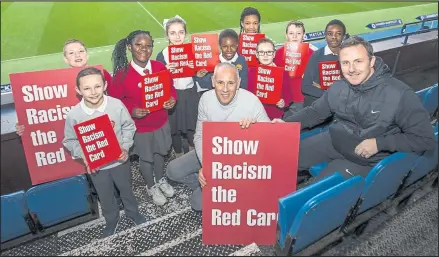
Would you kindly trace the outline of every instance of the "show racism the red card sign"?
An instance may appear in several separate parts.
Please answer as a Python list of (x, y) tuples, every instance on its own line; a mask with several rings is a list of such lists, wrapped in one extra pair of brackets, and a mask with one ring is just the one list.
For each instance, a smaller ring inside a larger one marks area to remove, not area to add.
[[(202, 192), (202, 204), (203, 208), (202, 223), (202, 243), (207, 245), (216, 244), (247, 244), (254, 243), (264, 245), (273, 245), (276, 240), (276, 230), (279, 198), (295, 191), (296, 187), (300, 133), (300, 123), (280, 123), (272, 124), (263, 122), (254, 124), (247, 129), (242, 129), (237, 122), (203, 122), (203, 129), (202, 161), (203, 173), (207, 183)], [(289, 147), (282, 147), (287, 141)]]
[[(10, 74), (10, 78), (15, 107), (19, 124), (26, 126), (22, 137), (22, 141), (32, 185), (40, 184), (85, 173), (85, 169), (82, 161), (73, 159), (67, 149), (65, 149), (62, 143), (64, 136), (65, 118), (70, 109), (80, 101), (76, 92), (76, 76), (83, 68), (70, 68), (20, 73)], [(101, 70), (102, 66), (93, 66)]]
[(309, 43), (293, 43), (289, 42), (284, 44), (284, 48), (285, 50), (284, 54), (285, 62), (285, 70), (288, 71), (290, 77), (302, 77), (304, 73), (307, 63), (309, 59), (308, 52), (309, 54)]
[(165, 70), (160, 72), (147, 75), (142, 77), (143, 83), (142, 82), (144, 95), (143, 100), (143, 106), (150, 112), (152, 112), (163, 109), (163, 104), (170, 99), (171, 95), (171, 75), (169, 70)]
[(189, 63), (194, 61), (193, 49), (191, 42), (186, 44), (176, 45), (170, 45), (168, 48), (169, 59), (169, 63), (175, 63), (176, 67), (172, 74), (172, 78), (192, 77), (195, 73), (194, 69), (189, 67)]
[(243, 33), (240, 35), (239, 50), (239, 54), (245, 57), (248, 67), (255, 67), (258, 65), (258, 61), (256, 57), (256, 51), (257, 43), (258, 43), (260, 39), (265, 38), (265, 34), (261, 33)]
[(281, 98), (282, 91), (283, 77), (283, 67), (267, 66), (257, 66), (257, 70), (255, 74), (256, 78), (255, 79), (256, 83), (255, 94), (260, 100), (263, 104), (274, 104), (278, 103)]
[(196, 71), (204, 69), (210, 72), (213, 72), (216, 65), (220, 63), (219, 56), (220, 52), (219, 48), (218, 35), (219, 34), (216, 33), (212, 34), (196, 34), (191, 36), (193, 46), (193, 50), (195, 58), (195, 69)]
[(98, 117), (75, 125), (74, 129), (89, 167), (92, 170), (101, 167), (118, 159), (122, 152), (120, 145), (117, 138), (113, 127), (114, 122), (110, 122), (109, 115), (105, 114)]
[(339, 61), (328, 61), (324, 62), (319, 62), (320, 80), (320, 84), (321, 88), (325, 90), (329, 88), (332, 84), (333, 82), (341, 79), (341, 73)]

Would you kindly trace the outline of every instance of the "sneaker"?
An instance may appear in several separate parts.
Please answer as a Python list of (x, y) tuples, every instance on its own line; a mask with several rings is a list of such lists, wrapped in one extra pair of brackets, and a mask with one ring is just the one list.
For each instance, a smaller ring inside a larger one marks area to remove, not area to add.
[(139, 225), (146, 222), (147, 221), (145, 217), (143, 215), (139, 214), (138, 214), (134, 217), (127, 217), (131, 220), (137, 225)]
[(162, 191), (163, 195), (169, 198), (174, 196), (175, 193), (173, 188), (167, 181), (164, 177), (160, 179), (158, 183), (159, 185), (160, 190)]
[(167, 201), (166, 197), (163, 194), (158, 185), (158, 183), (157, 182), (154, 186), (149, 189), (148, 187), (147, 190), (147, 191), (150, 196), (152, 196), (153, 200), (153, 202), (157, 205), (161, 206), (165, 204)]
[(121, 219), (120, 218), (120, 217), (115, 221), (107, 223), (103, 231), (101, 238), (105, 238), (115, 234), (116, 231), (119, 223)]

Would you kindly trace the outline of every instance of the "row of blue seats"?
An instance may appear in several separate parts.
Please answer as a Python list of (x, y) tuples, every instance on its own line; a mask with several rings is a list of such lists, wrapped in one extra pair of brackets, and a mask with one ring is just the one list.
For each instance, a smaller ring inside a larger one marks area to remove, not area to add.
[(97, 205), (96, 200), (92, 194), (90, 185), (85, 175), (76, 176), (47, 183), (38, 185), (31, 188), (25, 192), (24, 190), (10, 194), (1, 196), (1, 236), (2, 250), (4, 247), (4, 243), (26, 235), (30, 239), (40, 236), (49, 229), (52, 233), (56, 231), (52, 228), (59, 224), (65, 223), (77, 218), (85, 215), (90, 217), (82, 221), (93, 219), (98, 217)]
[[(289, 255), (298, 253), (332, 232), (351, 224), (356, 217), (393, 196), (402, 189), (414, 184), (437, 167), (438, 163), (438, 149), (437, 144), (435, 150), (426, 152), (421, 156), (410, 153), (397, 152), (380, 161), (369, 173), (367, 177), (356, 176), (346, 180), (338, 172), (314, 184), (310, 185), (284, 197), (279, 200), (279, 209), (276, 251), (278, 255)], [(431, 87), (417, 92), (424, 106), (432, 116), (436, 112), (438, 105), (438, 84)], [(314, 130), (301, 135), (301, 140), (327, 130), (328, 127), (314, 129)], [(316, 176), (328, 163), (323, 163), (310, 168), (310, 174)], [(436, 121), (435, 126), (436, 142), (438, 139), (438, 125)]]

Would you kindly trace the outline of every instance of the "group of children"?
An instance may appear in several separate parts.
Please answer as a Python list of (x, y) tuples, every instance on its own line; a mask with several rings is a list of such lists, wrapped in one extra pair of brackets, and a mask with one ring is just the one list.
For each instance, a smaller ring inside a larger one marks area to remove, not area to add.
[[(133, 193), (131, 171), (127, 159), (130, 154), (138, 154), (140, 171), (147, 185), (147, 191), (152, 197), (154, 203), (161, 206), (174, 194), (174, 190), (164, 176), (165, 157), (173, 149), (178, 157), (194, 148), (193, 140), (197, 119), (198, 103), (203, 92), (212, 89), (212, 73), (202, 69), (191, 77), (171, 79), (171, 96), (161, 110), (149, 113), (142, 104), (143, 93), (140, 81), (143, 75), (155, 73), (168, 69), (172, 72), (176, 68), (175, 63), (169, 62), (168, 47), (159, 52), (155, 60), (151, 60), (154, 45), (154, 41), (149, 31), (135, 30), (116, 44), (112, 54), (113, 77), (105, 69), (102, 74), (97, 68), (86, 68), (78, 74), (76, 89), (82, 100), (68, 114), (66, 120), (64, 145), (75, 157), (85, 159), (73, 129), (73, 125), (107, 113), (115, 123), (114, 129), (123, 152), (118, 161), (95, 170), (87, 170), (96, 189), (106, 221), (103, 237), (114, 234), (120, 219), (117, 199), (119, 191), (127, 216), (137, 224), (143, 223), (146, 219), (138, 212), (138, 204)], [(244, 57), (238, 54), (239, 36), (233, 29), (225, 29), (219, 34), (220, 62), (233, 64), (238, 68), (241, 79), (240, 88), (256, 93), (256, 82), (254, 76), (256, 69), (248, 67)], [(303, 102), (304, 98), (301, 92), (302, 78), (292, 78), (284, 71), (282, 98), (276, 105), (263, 105), (271, 119), (282, 117), (289, 105)], [(265, 37), (257, 43), (256, 57), (261, 65), (285, 67), (283, 47), (276, 51), (273, 41)], [(87, 49), (80, 40), (68, 40), (64, 47), (64, 60), (70, 67), (85, 67), (88, 63)], [(181, 17), (175, 17), (168, 20), (165, 25), (166, 35), (170, 45), (179, 45), (184, 43), (187, 33), (187, 24)], [(243, 12), (240, 21), (241, 33), (260, 33), (261, 16), (257, 9), (248, 6)], [(304, 24), (298, 21), (289, 22), (286, 28), (286, 41), (301, 43), (305, 34)], [(17, 124), (17, 132), (20, 136), (24, 130), (24, 126)], [(184, 149), (184, 140), (188, 143), (190, 149)], [(127, 49), (131, 54), (131, 61), (128, 60)], [(310, 47), (309, 57), (314, 52)]]

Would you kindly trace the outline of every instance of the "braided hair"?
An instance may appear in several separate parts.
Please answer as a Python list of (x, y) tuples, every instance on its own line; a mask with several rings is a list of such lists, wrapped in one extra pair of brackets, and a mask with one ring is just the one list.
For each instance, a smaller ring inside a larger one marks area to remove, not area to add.
[(260, 32), (260, 28), (261, 16), (259, 12), (256, 8), (250, 7), (245, 7), (241, 14), (240, 23), (240, 34), (242, 33), (244, 29), (242, 25), (242, 24), (244, 21), (245, 17), (252, 15), (256, 15), (258, 18), (259, 23), (258, 28), (258, 33)]
[[(132, 32), (125, 38), (123, 38), (117, 42), (114, 49), (112, 54), (113, 72), (113, 78), (115, 78), (119, 71), (123, 71), (122, 77), (120, 79), (121, 83), (123, 81), (127, 73), (128, 69), (128, 60), (126, 52), (127, 48), (127, 46), (132, 44), (137, 35), (139, 35), (144, 34), (148, 36), (152, 39), (152, 36), (151, 36), (149, 31), (139, 30), (137, 30)], [(154, 40), (152, 40), (152, 43), (154, 43)]]

